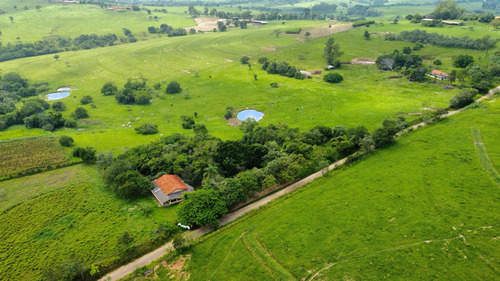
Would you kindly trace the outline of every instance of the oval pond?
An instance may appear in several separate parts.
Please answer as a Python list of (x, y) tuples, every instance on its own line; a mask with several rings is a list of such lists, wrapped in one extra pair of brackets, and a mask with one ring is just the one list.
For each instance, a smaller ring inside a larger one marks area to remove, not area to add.
[(69, 96), (70, 94), (70, 92), (58, 92), (56, 93), (52, 93), (45, 95), (46, 98), (51, 101), (62, 99)]
[(255, 120), (256, 121), (258, 121), (262, 119), (264, 115), (264, 113), (254, 110), (246, 110), (242, 111), (237, 114), (237, 118), (242, 121), (248, 118), (251, 118)]

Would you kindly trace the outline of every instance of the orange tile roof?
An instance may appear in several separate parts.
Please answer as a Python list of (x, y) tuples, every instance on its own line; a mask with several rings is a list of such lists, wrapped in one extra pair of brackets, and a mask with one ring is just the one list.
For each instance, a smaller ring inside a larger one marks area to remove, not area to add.
[(178, 189), (181, 189), (188, 190), (188, 188), (184, 182), (176, 175), (164, 175), (154, 181), (158, 187), (162, 190), (165, 195), (167, 195)]
[(431, 73), (443, 76), (443, 75), (447, 75), (447, 73), (439, 71), (440, 70), (432, 70), (432, 72)]

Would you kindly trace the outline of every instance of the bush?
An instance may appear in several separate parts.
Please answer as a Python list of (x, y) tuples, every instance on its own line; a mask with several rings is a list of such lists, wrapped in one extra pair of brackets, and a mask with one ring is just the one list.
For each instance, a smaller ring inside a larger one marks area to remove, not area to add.
[(173, 81), (169, 83), (166, 89), (166, 93), (169, 94), (173, 94), (182, 92), (182, 89), (179, 83), (175, 81)]
[(367, 25), (373, 24), (376, 22), (374, 21), (364, 20), (361, 20), (357, 21), (353, 23), (353, 27), (357, 27)]
[(66, 106), (63, 102), (59, 101), (58, 102), (54, 102), (52, 105), (52, 109), (55, 111), (62, 111), (66, 110)]
[(459, 55), (453, 59), (453, 66), (461, 68), (465, 68), (469, 65), (475, 61), (471, 55), (463, 55), (461, 54)]
[(136, 132), (143, 135), (155, 134), (159, 132), (158, 131), (157, 125), (150, 123), (146, 123), (136, 128), (135, 129)]
[(80, 100), (80, 104), (84, 105), (87, 104), (93, 103), (93, 98), (91, 96), (87, 95), (88, 96), (83, 96)]
[(338, 73), (334, 72), (330, 72), (324, 76), (324, 81), (330, 83), (341, 83), (339, 82), (343, 81), (343, 77)]
[(474, 102), (474, 97), (478, 94), (478, 90), (469, 88), (470, 89), (464, 89), (458, 94), (450, 99), (450, 107), (454, 109), (456, 109), (464, 107)]
[(250, 60), (251, 59), (247, 56), (243, 56), (240, 60), (241, 64), (248, 64)]
[(79, 107), (70, 115), (73, 117), (79, 119), (87, 118), (89, 117), (88, 113), (86, 109), (81, 107)]
[(437, 59), (433, 62), (433, 64), (439, 66), (437, 65), (442, 65), (442, 64), (441, 60)]
[(101, 89), (101, 93), (106, 96), (111, 95), (115, 95), (118, 91), (118, 89), (115, 84), (111, 82), (106, 82)]
[(7, 126), (5, 122), (0, 120), (0, 131), (5, 129)]
[(72, 119), (66, 119), (65, 124), (64, 122), (64, 127), (69, 128), (75, 128), (77, 127), (77, 123), (76, 120)]
[(271, 82), (270, 84), (271, 88), (278, 88), (278, 83), (276, 82)]
[(77, 157), (81, 158), (84, 163), (89, 164), (94, 164), (96, 160), (96, 151), (94, 148), (90, 147), (83, 148), (79, 147), (76, 147), (73, 151), (72, 155), (74, 156), (72, 157)]
[(67, 147), (71, 147), (73, 145), (74, 141), (75, 140), (71, 137), (67, 136), (62, 136), (59, 138), (59, 142), (61, 146)]
[(195, 124), (193, 117), (184, 115), (181, 116), (182, 123), (182, 127), (185, 129), (192, 129)]

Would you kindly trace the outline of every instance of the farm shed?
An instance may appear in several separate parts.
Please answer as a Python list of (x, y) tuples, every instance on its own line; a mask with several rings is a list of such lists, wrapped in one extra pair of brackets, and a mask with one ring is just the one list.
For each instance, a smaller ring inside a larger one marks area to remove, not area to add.
[(185, 183), (176, 175), (164, 175), (157, 179), (152, 182), (154, 187), (151, 191), (153, 195), (158, 201), (162, 206), (167, 206), (182, 201), (181, 196), (185, 193), (194, 191), (193, 187)]

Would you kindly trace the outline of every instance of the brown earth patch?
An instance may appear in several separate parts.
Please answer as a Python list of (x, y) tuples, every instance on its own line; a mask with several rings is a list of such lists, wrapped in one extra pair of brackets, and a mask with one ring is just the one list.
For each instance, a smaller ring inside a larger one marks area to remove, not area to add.
[(274, 51), (278, 48), (274, 47), (262, 47), (260, 48), (266, 51)]
[(194, 19), (197, 25), (195, 26), (185, 28), (185, 30), (189, 31), (192, 27), (193, 28), (198, 31), (198, 30), (205, 31), (212, 31), (213, 29), (218, 27), (217, 25), (217, 21), (220, 19), (218, 18), (199, 17)]
[(303, 38), (297, 36), (295, 39), (300, 42), (307, 42), (307, 39)]
[(374, 65), (376, 61), (376, 59), (368, 58), (354, 58), (356, 59), (352, 59), (351, 62), (352, 64), (363, 65)]
[(228, 124), (228, 125), (233, 126), (237, 126), (241, 124), (241, 120), (238, 119), (234, 117), (232, 118), (231, 118), (227, 120)]
[(304, 28), (301, 30), (300, 35), (305, 35), (306, 31), (310, 33), (310, 38), (319, 38), (327, 36), (335, 33), (344, 32), (353, 29), (352, 24), (350, 23), (344, 24), (346, 23), (338, 23), (336, 24), (327, 24), (319, 26)]
[(229, 59), (225, 59), (225, 61), (231, 63), (229, 62), (233, 62), (233, 60)]

